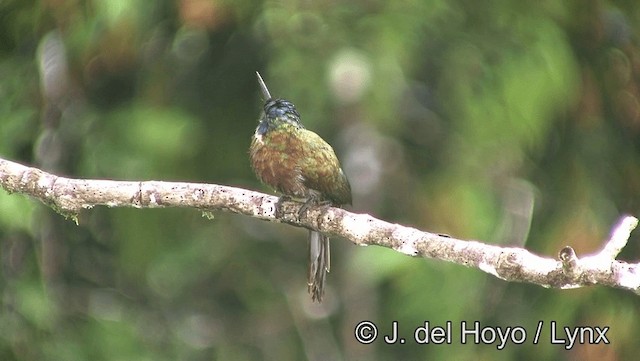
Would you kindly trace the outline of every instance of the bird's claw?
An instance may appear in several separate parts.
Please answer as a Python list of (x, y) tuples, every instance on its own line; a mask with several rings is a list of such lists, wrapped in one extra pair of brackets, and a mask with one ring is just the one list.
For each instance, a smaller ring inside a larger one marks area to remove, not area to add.
[(281, 195), (275, 205), (275, 208), (276, 218), (281, 219), (284, 214), (282, 207), (284, 202), (291, 201), (291, 197), (285, 195)]

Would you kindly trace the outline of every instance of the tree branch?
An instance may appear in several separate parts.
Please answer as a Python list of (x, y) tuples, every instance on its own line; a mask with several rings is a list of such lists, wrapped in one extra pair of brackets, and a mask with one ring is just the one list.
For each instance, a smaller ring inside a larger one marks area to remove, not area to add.
[(574, 250), (568, 246), (559, 251), (558, 259), (540, 257), (520, 248), (495, 246), (474, 241), (465, 241), (383, 221), (366, 214), (356, 214), (338, 208), (326, 207), (312, 207), (298, 219), (298, 212), (302, 204), (295, 202), (284, 202), (277, 208), (277, 197), (244, 189), (219, 185), (177, 182), (92, 180), (65, 178), (0, 158), (0, 185), (9, 192), (22, 193), (40, 200), (60, 213), (77, 221), (78, 212), (95, 206), (149, 208), (176, 207), (193, 208), (205, 211), (223, 210), (274, 222), (282, 222), (296, 226), (310, 228), (329, 234), (341, 236), (359, 245), (376, 245), (392, 249), (407, 255), (438, 259), (476, 268), (507, 281), (525, 282), (547, 287), (566, 289), (598, 284), (630, 290), (640, 295), (640, 263), (626, 263), (615, 259), (626, 244), (631, 232), (638, 224), (638, 219), (627, 215), (614, 227), (611, 237), (600, 252), (581, 258), (577, 257)]

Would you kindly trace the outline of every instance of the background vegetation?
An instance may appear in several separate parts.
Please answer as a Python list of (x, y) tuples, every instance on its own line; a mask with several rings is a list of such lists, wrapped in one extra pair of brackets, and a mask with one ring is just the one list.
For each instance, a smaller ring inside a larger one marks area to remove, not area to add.
[[(550, 257), (568, 243), (581, 255), (596, 251), (621, 213), (640, 215), (640, 8), (635, 1), (475, 1), (463, 0), (357, 1), (99, 0), (0, 1), (0, 156), (62, 175), (92, 178), (210, 182), (263, 190), (249, 167), (247, 151), (261, 105), (254, 72), (259, 69), (274, 95), (288, 98), (297, 105), (306, 126), (320, 134), (334, 146), (353, 185), (354, 210), (418, 228), (492, 243), (516, 245)], [(628, 292), (600, 287), (562, 291), (500, 281), (479, 271), (437, 261), (410, 258), (386, 249), (356, 246), (335, 238), (327, 299), (322, 306), (312, 305), (306, 292), (306, 231), (219, 212), (212, 221), (191, 210), (94, 209), (81, 214), (79, 227), (35, 201), (1, 191), (0, 196), (0, 360), (276, 360), (493, 359), (625, 360), (638, 356), (640, 299)], [(527, 342), (497, 351), (494, 345), (432, 345), (357, 344), (353, 332), (357, 321), (376, 321), (386, 335), (395, 319), (406, 337), (426, 320), (436, 325), (478, 321), (487, 326), (522, 326), (530, 333)], [(610, 345), (580, 345), (567, 352), (561, 345), (551, 345), (548, 329), (538, 345), (531, 344), (538, 320), (566, 326), (609, 326)], [(620, 258), (632, 261), (640, 259), (639, 235), (636, 231)]]

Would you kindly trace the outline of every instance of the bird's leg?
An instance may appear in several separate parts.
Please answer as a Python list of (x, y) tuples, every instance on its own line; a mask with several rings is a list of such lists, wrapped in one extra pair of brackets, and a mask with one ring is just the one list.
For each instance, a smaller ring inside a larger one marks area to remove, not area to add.
[(282, 219), (283, 214), (282, 210), (282, 206), (284, 202), (291, 201), (291, 197), (286, 195), (281, 195), (275, 205), (276, 209), (275, 208), (276, 218), (280, 219), (281, 217)]
[(298, 212), (298, 217), (299, 219), (308, 211), (309, 207), (314, 206), (318, 206), (327, 207), (331, 205), (331, 202), (327, 200), (322, 200), (320, 196), (316, 193), (315, 192), (311, 192), (301, 207)]

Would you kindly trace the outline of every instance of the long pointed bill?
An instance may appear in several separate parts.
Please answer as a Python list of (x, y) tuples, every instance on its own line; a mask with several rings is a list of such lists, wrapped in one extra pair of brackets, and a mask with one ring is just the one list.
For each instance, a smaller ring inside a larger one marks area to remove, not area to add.
[(260, 88), (261, 91), (265, 102), (270, 99), (271, 99), (271, 95), (263, 79), (259, 73), (259, 72), (256, 71), (256, 75), (257, 75)]

